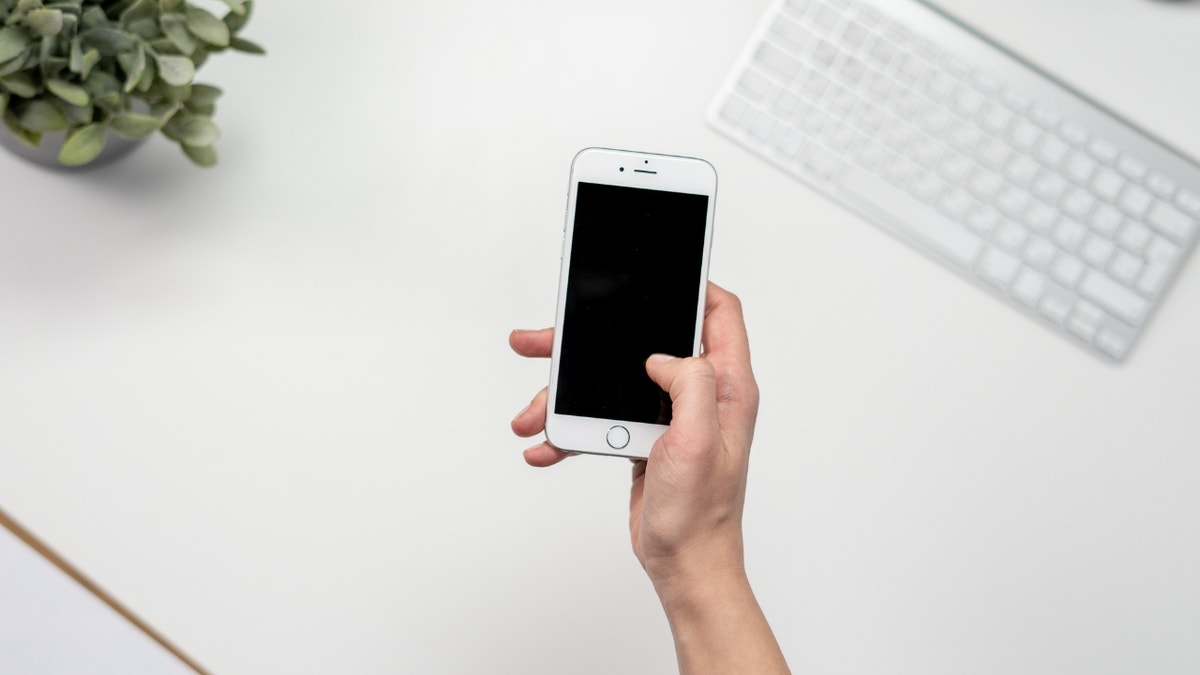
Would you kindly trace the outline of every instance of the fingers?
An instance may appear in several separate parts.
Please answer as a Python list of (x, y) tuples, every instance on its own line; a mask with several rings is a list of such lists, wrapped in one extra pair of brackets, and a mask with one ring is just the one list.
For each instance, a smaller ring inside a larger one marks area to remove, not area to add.
[(554, 447), (547, 442), (543, 442), (525, 450), (523, 454), (525, 460), (530, 466), (542, 468), (551, 466), (560, 462), (574, 455), (571, 453), (565, 452)]
[(547, 389), (543, 388), (522, 411), (518, 413), (511, 423), (512, 432), (521, 437), (526, 438), (540, 434), (544, 430), (547, 406)]
[(518, 354), (527, 357), (549, 357), (552, 352), (554, 337), (554, 330), (552, 327), (538, 330), (527, 330), (519, 329), (511, 332), (509, 338), (510, 347)]
[(750, 352), (741, 303), (737, 296), (709, 281), (706, 296), (706, 305), (702, 336), (706, 356), (714, 356), (739, 367), (750, 373)]
[(646, 371), (650, 378), (670, 395), (672, 403), (672, 417), (671, 428), (702, 432), (713, 427), (717, 419), (717, 377), (712, 364), (702, 357), (680, 358), (655, 353), (646, 361)]

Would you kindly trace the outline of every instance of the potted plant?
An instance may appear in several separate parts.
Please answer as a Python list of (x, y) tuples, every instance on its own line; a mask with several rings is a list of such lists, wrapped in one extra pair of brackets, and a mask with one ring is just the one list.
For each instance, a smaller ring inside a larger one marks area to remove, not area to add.
[(29, 148), (38, 148), (47, 140), (61, 134), (61, 147), (55, 159), (64, 166), (82, 166), (98, 158), (113, 134), (134, 142), (158, 131), (179, 144), (185, 155), (198, 165), (208, 167), (218, 162), (214, 144), (220, 133), (212, 118), (220, 89), (194, 81), (197, 70), (211, 54), (229, 49), (255, 54), (265, 53), (261, 47), (237, 35), (251, 15), (252, 0), (221, 0), (229, 9), (222, 18), (185, 0), (0, 0), (0, 112), (10, 135)]

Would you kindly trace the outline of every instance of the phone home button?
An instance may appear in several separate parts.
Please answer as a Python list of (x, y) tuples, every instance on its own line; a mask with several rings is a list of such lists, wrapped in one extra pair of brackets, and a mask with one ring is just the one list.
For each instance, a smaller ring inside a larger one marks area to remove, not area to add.
[(618, 450), (625, 448), (628, 444), (630, 440), (630, 433), (624, 426), (616, 425), (609, 429), (606, 436), (606, 440), (609, 446)]

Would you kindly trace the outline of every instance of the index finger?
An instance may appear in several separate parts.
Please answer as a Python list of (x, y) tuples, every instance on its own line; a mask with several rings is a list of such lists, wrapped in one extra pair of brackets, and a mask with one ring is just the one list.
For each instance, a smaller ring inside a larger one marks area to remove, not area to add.
[(705, 316), (702, 333), (702, 341), (705, 356), (723, 365), (734, 368), (739, 375), (750, 375), (750, 351), (741, 302), (738, 297), (710, 281), (707, 286)]

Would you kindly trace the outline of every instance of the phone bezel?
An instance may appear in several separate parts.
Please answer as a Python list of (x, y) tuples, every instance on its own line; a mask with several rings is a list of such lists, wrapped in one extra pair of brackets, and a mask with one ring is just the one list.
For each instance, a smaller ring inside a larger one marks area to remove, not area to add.
[[(578, 186), (580, 182), (706, 195), (708, 201), (696, 316), (695, 335), (692, 355), (699, 355), (700, 351), (714, 218), (717, 181), (716, 171), (707, 161), (696, 158), (600, 148), (588, 148), (579, 152), (572, 161), (565, 220), (555, 327), (547, 405), (546, 436), (551, 445), (566, 451), (646, 459), (653, 444), (669, 428), (665, 425), (556, 414), (555, 409), (563, 323), (570, 264)], [(606, 438), (609, 430), (618, 424), (629, 431), (630, 441), (624, 448), (616, 449), (608, 445)]]

